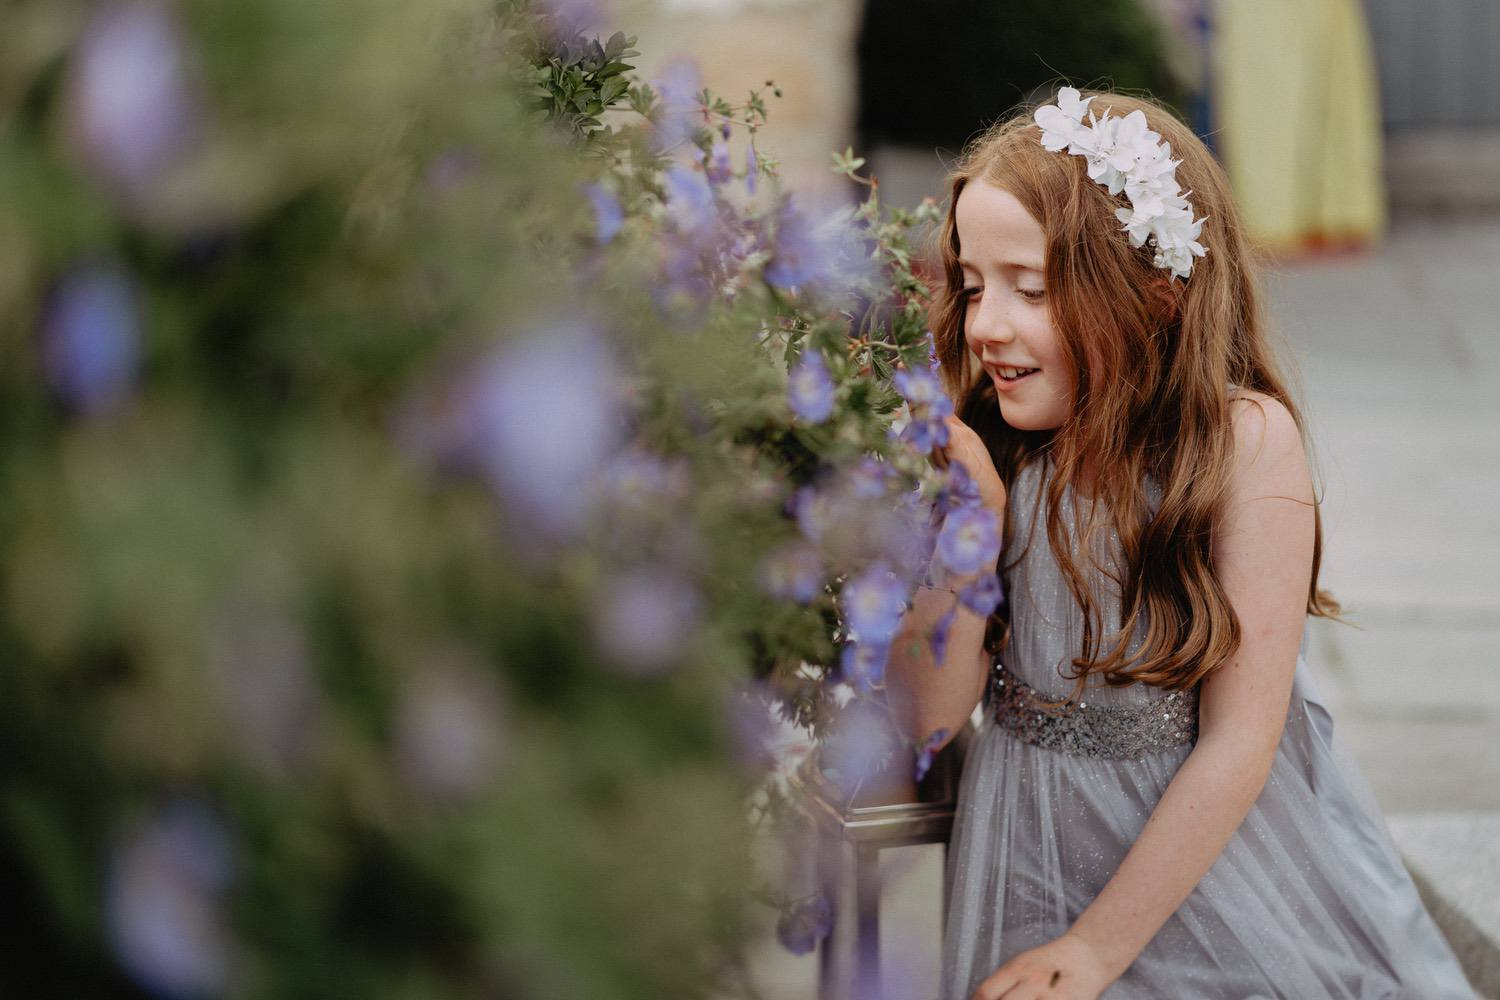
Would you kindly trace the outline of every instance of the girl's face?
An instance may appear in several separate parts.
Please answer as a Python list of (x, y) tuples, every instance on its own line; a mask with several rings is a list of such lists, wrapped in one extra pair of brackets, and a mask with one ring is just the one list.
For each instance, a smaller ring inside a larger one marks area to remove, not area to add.
[[(968, 349), (978, 359), (995, 385), (1002, 416), (1008, 425), (1025, 431), (1059, 428), (1071, 413), (1077, 372), (1065, 358), (1053, 323), (1044, 285), (1046, 238), (1042, 227), (1010, 192), (975, 178), (962, 188), (954, 210), (961, 251), (965, 306), (964, 333)], [(1005, 378), (1012, 368), (1032, 370), (1016, 379)]]

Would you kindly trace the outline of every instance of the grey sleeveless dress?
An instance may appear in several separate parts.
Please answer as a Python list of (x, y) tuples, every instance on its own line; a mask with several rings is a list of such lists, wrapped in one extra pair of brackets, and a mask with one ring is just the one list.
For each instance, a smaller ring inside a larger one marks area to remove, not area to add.
[[(1059, 723), (1028, 709), (1030, 697), (1065, 698), (1074, 686), (1058, 672), (1082, 651), (1081, 618), (1046, 538), (1044, 501), (1037, 501), (1051, 464), (1039, 459), (1022, 468), (1010, 490), (1015, 546), (1007, 542), (1007, 562), (1032, 538), (1025, 558), (1003, 580), (1011, 608), (1013, 637), (994, 665), (983, 720), (964, 764), (946, 872), (952, 890), (944, 935), (940, 1000), (968, 1000), (977, 984), (1016, 954), (1061, 935), (1108, 882), (1188, 753), (1196, 730), (1197, 690), (1174, 694), (1143, 685), (1087, 690), (1071, 721)], [(1447, 943), (1419, 899), (1364, 780), (1334, 738), (1333, 723), (1308, 674), (1305, 633), (1283, 735), (1266, 785), (1223, 853), (1124, 975), (1101, 995), (1108, 1000), (1326, 998), (1441, 1000), (1476, 997)], [(1119, 622), (1119, 589), (1099, 570), (1084, 566), (1107, 622)], [(1079, 499), (1069, 489), (1062, 512), (1078, 536)], [(1118, 554), (1118, 537), (1105, 526), (1094, 551)], [(1160, 502), (1160, 487), (1149, 478), (1145, 485), (1153, 511)], [(1131, 639), (1140, 648), (1145, 622)]]

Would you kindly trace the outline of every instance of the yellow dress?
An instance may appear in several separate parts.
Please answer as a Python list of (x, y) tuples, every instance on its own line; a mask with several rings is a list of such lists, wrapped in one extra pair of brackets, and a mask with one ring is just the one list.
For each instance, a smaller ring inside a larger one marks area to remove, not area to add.
[(1373, 243), (1381, 237), (1386, 221), (1378, 84), (1367, 27), (1359, 0), (1223, 0), (1217, 5), (1212, 78), (1218, 145), (1250, 234), (1257, 243), (1276, 251)]

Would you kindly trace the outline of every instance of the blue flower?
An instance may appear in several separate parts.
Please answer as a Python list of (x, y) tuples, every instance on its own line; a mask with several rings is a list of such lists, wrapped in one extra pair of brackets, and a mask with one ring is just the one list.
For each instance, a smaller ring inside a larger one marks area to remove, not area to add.
[(923, 453), (948, 443), (948, 430), (945, 418), (953, 414), (953, 406), (943, 390), (940, 381), (931, 370), (903, 368), (892, 377), (894, 385), (907, 401), (911, 421), (899, 436), (915, 450)]
[(105, 893), (105, 915), (111, 944), (126, 971), (153, 994), (170, 998), (216, 995), (230, 984), (233, 949), (223, 908), (234, 868), (229, 833), (215, 813), (195, 797), (166, 802), (112, 855)]
[(948, 729), (940, 728), (929, 735), (917, 757), (915, 764), (914, 778), (917, 783), (921, 783), (930, 769), (936, 748), (948, 737)]
[(624, 216), (622, 208), (615, 196), (601, 185), (596, 183), (585, 186), (585, 192), (590, 199), (596, 216), (597, 242), (602, 245), (610, 242), (622, 227)]
[(731, 180), (733, 175), (727, 143), (721, 139), (713, 142), (705, 170), (708, 180), (713, 183), (721, 184)]
[(960, 461), (954, 461), (949, 465), (947, 478), (936, 499), (936, 508), (944, 514), (961, 506), (975, 506), (981, 503), (982, 497), (977, 484), (969, 474), (965, 465)]
[(869, 644), (888, 644), (897, 632), (908, 594), (906, 587), (884, 562), (875, 562), (861, 575), (845, 584), (840, 598), (847, 621), (857, 641)]
[(825, 573), (821, 558), (816, 548), (803, 542), (793, 542), (776, 549), (762, 561), (760, 568), (760, 582), (766, 592), (777, 598), (793, 600), (801, 604), (811, 603), (822, 590)]
[(804, 955), (814, 951), (818, 941), (828, 937), (832, 930), (834, 916), (831, 902), (819, 891), (809, 899), (796, 903), (779, 918), (777, 928), (777, 937), (782, 946), (795, 955)]
[(925, 331), (924, 337), (928, 348), (928, 367), (930, 372), (937, 374), (940, 369), (940, 362), (937, 356), (934, 335), (930, 329)]
[(828, 492), (810, 484), (799, 488), (790, 499), (791, 511), (804, 537), (815, 542), (821, 540), (833, 523), (838, 514), (836, 498)]
[(963, 605), (983, 617), (988, 617), (999, 605), (1004, 597), (998, 575), (994, 573), (986, 573), (962, 590), (959, 597)]
[(75, 54), (67, 98), (81, 150), (97, 170), (131, 194), (139, 192), (185, 153), (195, 128), (197, 97), (189, 88), (189, 76), (179, 28), (164, 3), (103, 4), (94, 15)]
[(668, 193), (668, 213), (682, 233), (697, 234), (710, 227), (717, 219), (712, 191), (702, 173), (674, 163), (666, 169), (664, 178)]
[(835, 388), (822, 352), (809, 346), (803, 353), (790, 373), (788, 393), (790, 407), (798, 417), (810, 423), (822, 423), (832, 414)]
[(839, 711), (830, 733), (823, 743), (820, 754), (825, 771), (846, 800), (852, 800), (862, 788), (867, 790), (876, 784), (884, 784), (884, 778), (894, 775), (898, 766), (903, 772), (910, 753), (909, 745), (898, 732), (888, 708), (875, 698), (856, 697), (848, 700)]
[(993, 568), (999, 555), (1001, 542), (995, 515), (985, 508), (967, 506), (950, 511), (937, 538), (937, 551), (944, 565), (955, 574), (966, 575)]
[(700, 72), (695, 61), (686, 56), (676, 56), (663, 67), (660, 76), (654, 81), (661, 100), (654, 116), (655, 128), (653, 143), (656, 153), (665, 152), (693, 136), (700, 109), (700, 97), (703, 89)]
[(686, 652), (701, 613), (702, 600), (693, 584), (677, 572), (665, 566), (639, 566), (623, 572), (607, 581), (595, 610), (595, 639), (604, 655), (625, 673), (638, 676), (659, 674), (674, 666)]
[(930, 645), (935, 667), (943, 666), (946, 656), (946, 649), (950, 631), (956, 615), (956, 605), (934, 623), (930, 639)]
[(44, 369), (57, 395), (70, 407), (88, 414), (100, 413), (118, 404), (133, 386), (139, 364), (141, 334), (135, 291), (127, 276), (114, 265), (98, 264), (79, 267), (67, 275), (54, 291), (44, 311), (41, 336)]
[(578, 322), (563, 322), (497, 348), (464, 376), (435, 429), (417, 428), (439, 455), (480, 472), (530, 529), (559, 536), (571, 534), (580, 527), (596, 497), (595, 480), (608, 457), (616, 451), (625, 434), (616, 379), (618, 367), (598, 330)]
[(864, 456), (850, 472), (848, 477), (850, 489), (853, 496), (864, 499), (872, 499), (884, 496), (887, 490), (887, 485), (896, 478), (896, 473), (888, 464), (870, 456)]
[(842, 209), (821, 210), (816, 218), (793, 206), (793, 199), (789, 196), (777, 216), (776, 242), (772, 258), (764, 271), (765, 280), (781, 291), (794, 292), (807, 288), (831, 297), (845, 294), (852, 285), (869, 277), (874, 270), (862, 237)]
[(868, 695), (883, 682), (889, 655), (889, 646), (882, 643), (868, 643), (853, 642), (846, 644), (841, 655), (841, 670), (842, 678), (852, 684), (861, 695)]

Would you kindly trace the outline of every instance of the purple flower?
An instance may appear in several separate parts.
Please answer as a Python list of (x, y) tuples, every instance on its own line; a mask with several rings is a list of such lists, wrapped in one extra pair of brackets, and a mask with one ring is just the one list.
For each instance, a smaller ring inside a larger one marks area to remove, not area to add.
[(674, 163), (665, 170), (664, 178), (668, 194), (668, 214), (682, 233), (699, 233), (712, 225), (717, 219), (712, 191), (702, 173)]
[(597, 331), (580, 323), (561, 323), (501, 347), (480, 363), (463, 391), (458, 430), (462, 448), (519, 515), (546, 531), (566, 535), (578, 528), (587, 514), (592, 479), (623, 437), (614, 377), (616, 367), (606, 343)]
[(752, 195), (756, 193), (758, 174), (758, 165), (755, 150), (752, 144), (747, 144), (746, 155), (746, 165), (745, 182), (748, 193)]
[(908, 594), (906, 585), (896, 576), (884, 562), (875, 562), (861, 575), (845, 584), (840, 598), (846, 619), (857, 641), (869, 644), (888, 644), (894, 636), (899, 625)]
[(624, 217), (622, 208), (615, 196), (601, 185), (596, 183), (587, 185), (584, 189), (592, 204), (596, 219), (596, 238), (598, 243), (602, 245), (610, 242), (622, 227)]
[(914, 774), (915, 781), (919, 783), (923, 781), (930, 769), (936, 749), (948, 737), (948, 729), (940, 728), (929, 735), (916, 758)]
[(614, 508), (639, 513), (648, 513), (661, 510), (665, 504), (686, 496), (691, 488), (691, 470), (682, 459), (668, 460), (640, 446), (631, 446), (613, 457), (602, 470), (599, 484), (604, 497)]
[(696, 119), (700, 112), (700, 98), (703, 87), (699, 70), (695, 61), (691, 57), (679, 55), (668, 61), (655, 81), (655, 88), (661, 99), (655, 115), (655, 132), (653, 145), (656, 152), (662, 153), (691, 138), (696, 130)]
[(539, 11), (549, 17), (553, 23), (556, 36), (565, 40), (580, 34), (600, 31), (609, 15), (608, 6), (600, 0), (542, 0), (538, 5)]
[(968, 585), (961, 591), (959, 598), (963, 605), (982, 617), (988, 617), (1001, 603), (1003, 595), (998, 575), (994, 573), (985, 573), (976, 581)]
[(141, 334), (135, 290), (127, 276), (117, 267), (107, 264), (80, 266), (65, 276), (52, 293), (44, 310), (41, 335), (44, 369), (55, 391), (66, 405), (90, 415), (112, 409), (128, 394), (134, 382), (140, 362)]
[(965, 506), (949, 512), (937, 539), (937, 551), (945, 566), (955, 574), (962, 575), (993, 569), (1000, 552), (1000, 536), (995, 515), (985, 508)]
[(942, 667), (945, 661), (947, 644), (951, 628), (955, 618), (957, 604), (934, 623), (930, 639), (930, 645), (935, 667)]
[(854, 227), (845, 207), (816, 209), (812, 213), (795, 208), (790, 195), (779, 212), (774, 253), (764, 272), (765, 279), (773, 286), (783, 291), (797, 293), (805, 287), (832, 298), (843, 295), (855, 284), (873, 275), (873, 267), (862, 236)]
[(833, 491), (808, 484), (799, 488), (790, 499), (793, 515), (803, 536), (813, 542), (821, 541), (838, 516), (838, 501)]
[(814, 424), (826, 421), (833, 411), (835, 387), (821, 351), (809, 346), (803, 353), (790, 373), (788, 392), (789, 403), (794, 413), (803, 420)]
[(911, 420), (900, 436), (916, 451), (925, 452), (948, 443), (948, 431), (945, 418), (953, 414), (953, 405), (945, 394), (937, 377), (931, 370), (903, 368), (892, 377), (894, 385), (907, 401)]
[(216, 815), (197, 799), (178, 799), (158, 809), (143, 826), (124, 841), (111, 858), (105, 894), (105, 913), (110, 941), (124, 968), (149, 991), (168, 998), (216, 995), (230, 984), (231, 948), (222, 907), (234, 870), (228, 833)]
[(924, 337), (928, 348), (928, 365), (929, 371), (936, 375), (940, 369), (940, 362), (937, 355), (933, 331), (929, 330), (925, 331)]
[(720, 139), (713, 143), (705, 170), (708, 180), (713, 183), (720, 184), (725, 183), (732, 179), (733, 175), (728, 146), (724, 140)]
[(870, 695), (883, 681), (889, 655), (889, 645), (882, 643), (867, 643), (851, 642), (846, 644), (841, 655), (841, 677), (852, 684), (861, 695)]
[(408, 784), (426, 798), (441, 802), (461, 802), (471, 799), (495, 778), (505, 755), (505, 706), (502, 690), (476, 654), (462, 647), (442, 651), (406, 679), (397, 707), (395, 732), (398, 769)]
[(846, 800), (853, 800), (861, 790), (874, 791), (876, 783), (883, 785), (899, 771), (904, 778), (910, 748), (895, 727), (888, 709), (872, 698), (856, 697), (848, 701), (839, 712), (832, 731), (823, 743), (820, 752), (821, 765)]
[(966, 466), (960, 461), (954, 461), (949, 465), (946, 481), (938, 494), (936, 501), (936, 509), (945, 514), (960, 507), (981, 505), (982, 497), (977, 484), (970, 475)]
[(724, 695), (722, 712), (734, 758), (743, 771), (753, 777), (761, 775), (776, 765), (776, 757), (771, 748), (771, 741), (777, 730), (776, 721), (772, 714), (772, 699), (766, 681), (747, 681), (737, 685)]
[(886, 495), (888, 485), (896, 478), (896, 473), (888, 464), (870, 456), (864, 456), (849, 473), (849, 485), (853, 496), (865, 499), (874, 499)]
[(760, 568), (761, 586), (771, 595), (781, 599), (790, 599), (802, 604), (811, 603), (821, 591), (825, 574), (821, 558), (816, 548), (803, 542), (791, 542), (775, 550), (762, 561)]
[(68, 89), (69, 110), (82, 153), (98, 172), (131, 194), (137, 194), (186, 151), (195, 128), (195, 98), (191, 93), (179, 27), (164, 3), (144, 2), (102, 5), (93, 17), (75, 54)]
[(813, 951), (819, 941), (829, 936), (832, 930), (834, 916), (831, 904), (821, 891), (810, 898), (797, 902), (781, 915), (777, 927), (777, 937), (782, 946), (795, 955), (804, 955)]
[(701, 598), (692, 583), (670, 568), (655, 566), (639, 566), (619, 574), (607, 582), (595, 608), (594, 638), (603, 654), (626, 673), (637, 676), (659, 675), (676, 664), (686, 652), (701, 612)]

